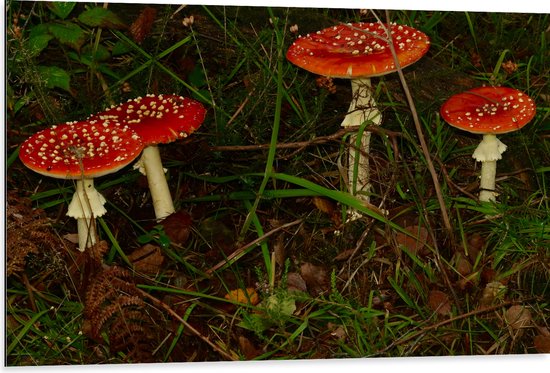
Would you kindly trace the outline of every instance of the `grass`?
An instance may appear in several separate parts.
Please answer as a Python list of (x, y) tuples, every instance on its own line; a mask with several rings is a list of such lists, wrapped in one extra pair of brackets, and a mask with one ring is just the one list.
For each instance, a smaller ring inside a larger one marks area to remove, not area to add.
[[(44, 4), (11, 1), (8, 5), (8, 192), (8, 266), (15, 268), (7, 278), (7, 365), (29, 365), (196, 361), (511, 354), (539, 353), (549, 327), (550, 242), (548, 188), (549, 157), (548, 15), (391, 11), (391, 20), (414, 25), (431, 36), (430, 55), (402, 72), (418, 115), (417, 126), (397, 74), (374, 80), (378, 101), (384, 110), (384, 126), (372, 133), (373, 207), (367, 207), (346, 191), (338, 168), (345, 154), (348, 134), (334, 136), (350, 102), (348, 82), (335, 80), (335, 94), (316, 84), (314, 76), (290, 64), (283, 56), (295, 36), (288, 28), (295, 23), (303, 33), (313, 21), (322, 26), (369, 17), (350, 10), (340, 10), (189, 6), (175, 15), (176, 6), (157, 6), (152, 28), (139, 43), (127, 29), (85, 25), (77, 17), (94, 5), (77, 4), (64, 19)], [(26, 169), (17, 158), (18, 145), (31, 134), (54, 123), (81, 118), (117, 102), (150, 92), (174, 92), (200, 100), (209, 110), (205, 124), (186, 140), (160, 148), (179, 214), (170, 222), (154, 222), (150, 198), (140, 175), (130, 167), (95, 183), (108, 200), (108, 214), (96, 220), (106, 249), (79, 254), (65, 237), (75, 231), (75, 223), (63, 215), (74, 188), (72, 181), (46, 179)], [(509, 147), (498, 167), (499, 204), (479, 203), (476, 198), (477, 166), (470, 156), (479, 139), (451, 128), (438, 117), (439, 106), (452, 94), (482, 84), (504, 84), (527, 92), (538, 104), (536, 119), (518, 133), (501, 136)], [(84, 36), (79, 50), (57, 38), (49, 39), (49, 49), (33, 49), (32, 36), (51, 37), (40, 26), (55, 23), (80, 27)], [(128, 24), (137, 19), (144, 5), (109, 4), (108, 10)], [(70, 73), (70, 81), (45, 82), (36, 67), (55, 65)], [(90, 287), (102, 288), (98, 296), (102, 327), (96, 330), (88, 311), (94, 302)], [(515, 327), (508, 314), (517, 304), (529, 311), (526, 328)], [(237, 289), (254, 289), (246, 298), (235, 300), (225, 296)], [(359, 221), (346, 222), (349, 207), (365, 214)], [(78, 58), (87, 47), (96, 52), (91, 62)], [(183, 16), (195, 16), (191, 27), (181, 26)], [(451, 230), (446, 229), (442, 208), (448, 213)], [(102, 49), (110, 52), (107, 58), (96, 58)]]

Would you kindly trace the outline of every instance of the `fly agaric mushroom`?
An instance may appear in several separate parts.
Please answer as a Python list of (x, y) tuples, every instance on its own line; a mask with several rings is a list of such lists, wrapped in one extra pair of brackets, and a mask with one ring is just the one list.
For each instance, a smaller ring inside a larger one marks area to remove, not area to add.
[(167, 143), (184, 138), (195, 131), (203, 122), (206, 112), (205, 108), (197, 101), (179, 96), (178, 95), (149, 95), (129, 100), (125, 103), (113, 107), (103, 112), (94, 115), (90, 118), (109, 119), (115, 119), (131, 127), (142, 139), (144, 146), (143, 154), (136, 165), (147, 178), (155, 212), (156, 219), (160, 220), (175, 212), (172, 198), (169, 190), (157, 145)]
[[(289, 61), (304, 69), (313, 73), (330, 77), (351, 79), (352, 99), (348, 112), (342, 123), (342, 127), (358, 126), (366, 122), (380, 126), (382, 117), (371, 94), (371, 85), (370, 78), (380, 76), (397, 71), (398, 67), (403, 68), (419, 60), (429, 50), (429, 38), (423, 33), (406, 25), (361, 22), (337, 25), (297, 38), (288, 50), (286, 56)], [(361, 139), (361, 147), (357, 149), (359, 156), (356, 162), (355, 151), (349, 151), (348, 188), (368, 203), (370, 188), (368, 158), (360, 153), (369, 154), (370, 132), (365, 131)], [(392, 54), (385, 29), (389, 30), (398, 61), (397, 65)], [(353, 189), (354, 164), (358, 161), (357, 184)], [(356, 136), (350, 136), (351, 145), (356, 143)]]
[(71, 122), (54, 126), (36, 133), (25, 141), (20, 148), (19, 157), (24, 165), (34, 171), (45, 176), (66, 179), (76, 179), (76, 191), (68, 208), (67, 215), (77, 219), (80, 252), (95, 244), (97, 234), (93, 219), (103, 215), (107, 211), (104, 207), (105, 199), (94, 187), (93, 178), (116, 172), (133, 161), (141, 153), (143, 146), (141, 140), (137, 134), (128, 127), (111, 120), (89, 120), (80, 122)]
[(513, 88), (501, 87), (479, 87), (454, 95), (443, 104), (440, 111), (442, 117), (446, 122), (455, 127), (476, 134), (483, 134), (483, 139), (473, 153), (473, 158), (482, 163), (479, 201), (494, 201), (496, 197), (495, 189), (496, 161), (501, 159), (501, 154), (508, 148), (495, 135), (519, 130), (529, 122), (536, 115), (536, 107), (534, 101), (524, 93)]

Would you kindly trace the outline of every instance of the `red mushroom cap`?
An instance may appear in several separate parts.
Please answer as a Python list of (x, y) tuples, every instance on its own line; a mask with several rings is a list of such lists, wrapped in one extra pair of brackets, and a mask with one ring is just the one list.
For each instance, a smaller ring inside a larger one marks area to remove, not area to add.
[(527, 124), (536, 114), (536, 107), (534, 102), (529, 96), (518, 90), (506, 87), (479, 87), (454, 95), (443, 104), (440, 111), (442, 118), (452, 126), (475, 134), (500, 134), (518, 130)]
[(127, 126), (111, 120), (93, 120), (91, 121), (73, 122), (52, 126), (51, 128), (40, 131), (29, 138), (21, 145), (19, 156), (24, 165), (42, 175), (59, 178), (76, 179), (83, 177), (89, 178), (96, 177), (115, 172), (132, 162), (139, 155), (143, 148), (142, 142), (139, 136)]
[(142, 139), (145, 146), (171, 142), (180, 138), (184, 138), (196, 130), (202, 123), (206, 115), (206, 111), (202, 104), (197, 101), (177, 95), (149, 95), (129, 100), (125, 103), (113, 107), (103, 112), (94, 115), (89, 118), (114, 119), (130, 126)]
[[(299, 38), (293, 43), (287, 52), (287, 59), (298, 66), (315, 74), (339, 78), (354, 78), (380, 76), (397, 70), (389, 45), (385, 40), (387, 38), (385, 29), (386, 23), (362, 23), (343, 24), (327, 28)], [(419, 60), (429, 50), (429, 38), (424, 33), (405, 25), (390, 24), (389, 27), (394, 47), (401, 67), (405, 67)]]

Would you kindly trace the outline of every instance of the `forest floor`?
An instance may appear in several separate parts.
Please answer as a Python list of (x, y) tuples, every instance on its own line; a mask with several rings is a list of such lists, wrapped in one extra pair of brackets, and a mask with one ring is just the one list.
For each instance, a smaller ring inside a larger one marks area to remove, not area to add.
[[(6, 216), (6, 338), (7, 365), (31, 365), (423, 356), (529, 354), (550, 353), (550, 88), (549, 15), (539, 14), (392, 11), (388, 13), (370, 11), (282, 8), (109, 4), (108, 8), (82, 3), (11, 2), (7, 1), (7, 31)], [(20, 144), (29, 136), (54, 124), (83, 119), (111, 105), (150, 93), (175, 93), (199, 100), (208, 111), (203, 125), (186, 139), (159, 147), (177, 212), (156, 223), (146, 178), (130, 166), (95, 182), (107, 201), (107, 214), (96, 219), (100, 242), (82, 253), (76, 249), (76, 221), (64, 215), (75, 188), (74, 180), (46, 178), (26, 168), (17, 157)], [(373, 191), (368, 207), (348, 192), (344, 178), (350, 132), (339, 128), (352, 99), (349, 80), (324, 80), (291, 64), (283, 57), (294, 38), (340, 22), (375, 21), (375, 16), (415, 27), (429, 35), (432, 47), (424, 58), (403, 70), (406, 87), (396, 73), (373, 79), (373, 87), (384, 117), (381, 128), (373, 128), (369, 158)], [(508, 147), (497, 170), (498, 203), (478, 202), (479, 166), (470, 156), (481, 137), (452, 128), (439, 118), (439, 108), (452, 94), (483, 85), (503, 85), (522, 90), (536, 101), (537, 115), (523, 130), (501, 136)], [(363, 212), (358, 220), (349, 221), (349, 208)], [(412, 94), (414, 107), (408, 104), (405, 92)]]

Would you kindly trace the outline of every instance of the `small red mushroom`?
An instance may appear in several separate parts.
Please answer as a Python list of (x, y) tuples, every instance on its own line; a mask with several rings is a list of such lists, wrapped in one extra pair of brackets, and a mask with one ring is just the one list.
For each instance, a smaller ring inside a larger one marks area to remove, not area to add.
[(480, 185), (480, 201), (494, 201), (496, 197), (495, 189), (496, 161), (501, 159), (501, 154), (506, 150), (506, 146), (495, 135), (516, 131), (520, 129), (533, 119), (536, 113), (536, 107), (534, 101), (524, 93), (516, 89), (505, 87), (479, 87), (460, 93), (449, 98), (442, 106), (440, 112), (443, 119), (452, 126), (476, 134), (483, 134), (483, 139), (473, 153), (473, 158), (482, 163)]
[(114, 119), (131, 127), (141, 138), (145, 146), (142, 156), (137, 164), (141, 172), (147, 176), (155, 213), (156, 219), (160, 220), (175, 212), (173, 203), (164, 172), (157, 145), (169, 143), (176, 140), (185, 138), (196, 130), (202, 123), (206, 115), (206, 111), (202, 104), (195, 100), (175, 95), (149, 95), (133, 99), (92, 116), (89, 118)]
[[(342, 127), (357, 126), (367, 122), (380, 126), (382, 117), (371, 94), (371, 85), (370, 78), (394, 72), (398, 69), (391, 51), (386, 30), (390, 31), (392, 44), (395, 50), (400, 68), (403, 68), (419, 60), (429, 49), (429, 38), (423, 33), (409, 26), (395, 24), (369, 23), (362, 22), (337, 25), (298, 38), (288, 50), (286, 56), (289, 61), (313, 73), (329, 77), (351, 79), (352, 91), (352, 100), (347, 114), (342, 123)], [(358, 162), (357, 183), (353, 189), (354, 169), (356, 152), (350, 151), (348, 176), (349, 190), (361, 197), (368, 203), (370, 190), (368, 160), (367, 156), (362, 156), (360, 152), (369, 153), (370, 132), (365, 131), (361, 140)], [(353, 135), (350, 140), (351, 144), (356, 144), (356, 139)]]
[(143, 146), (140, 137), (128, 127), (112, 120), (90, 120), (79, 122), (72, 122), (53, 126), (37, 133), (26, 140), (20, 147), (19, 158), (25, 166), (40, 174), (56, 178), (69, 179), (76, 179), (76, 191), (68, 208), (67, 215), (76, 218), (78, 222), (79, 248), (82, 252), (96, 243), (96, 229), (92, 219), (103, 215), (107, 211), (104, 207), (105, 199), (94, 187), (93, 178), (116, 172), (133, 161), (141, 153)]

